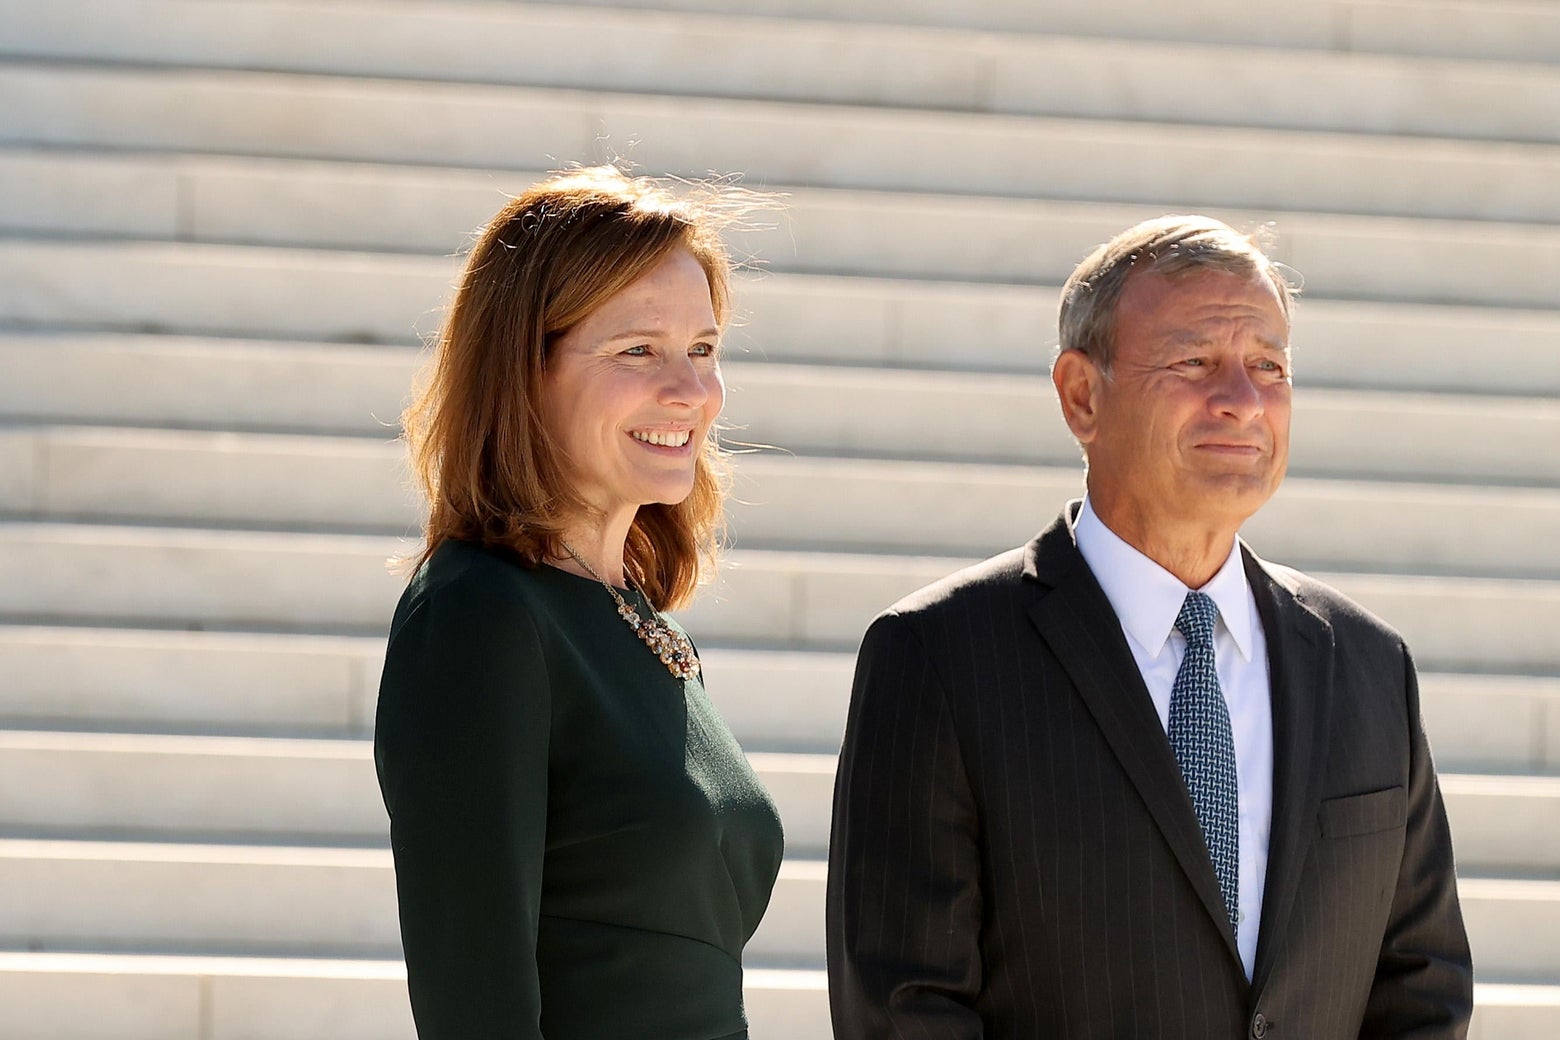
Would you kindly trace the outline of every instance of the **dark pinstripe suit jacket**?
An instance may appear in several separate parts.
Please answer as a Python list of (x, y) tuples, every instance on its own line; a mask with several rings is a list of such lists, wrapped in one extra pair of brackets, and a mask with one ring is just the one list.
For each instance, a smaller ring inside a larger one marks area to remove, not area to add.
[(1366, 1037), (1451, 1038), (1465, 1035), (1471, 1008), (1471, 964), (1457, 897), (1449, 831), (1421, 723), (1414, 667), (1399, 636), (1334, 590), (1242, 551), (1269, 645), (1275, 756), (1269, 864), (1254, 979), (1247, 983), (1185, 785), (1116, 617), (1072, 540), (1073, 505), (1035, 541), (913, 594), (873, 622), (861, 649), (837, 785), (828, 892), (829, 981), (836, 1038), (1271, 1038), (1301, 1040)]

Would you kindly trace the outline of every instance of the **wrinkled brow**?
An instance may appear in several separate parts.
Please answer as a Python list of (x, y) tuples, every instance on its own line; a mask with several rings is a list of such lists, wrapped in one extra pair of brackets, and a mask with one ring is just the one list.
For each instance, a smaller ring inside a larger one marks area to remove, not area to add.
[[(669, 331), (664, 329), (649, 328), (628, 330), (616, 333), (607, 338), (604, 342), (611, 342), (630, 339), (658, 339), (665, 338), (670, 335)], [(695, 333), (694, 338), (719, 338), (719, 331), (715, 327), (710, 327)]]
[[(1169, 333), (1162, 341), (1165, 346), (1177, 348), (1212, 346), (1222, 341), (1222, 337), (1186, 330)], [(1289, 349), (1288, 341), (1259, 334), (1254, 337), (1262, 347), (1274, 353), (1287, 354)]]

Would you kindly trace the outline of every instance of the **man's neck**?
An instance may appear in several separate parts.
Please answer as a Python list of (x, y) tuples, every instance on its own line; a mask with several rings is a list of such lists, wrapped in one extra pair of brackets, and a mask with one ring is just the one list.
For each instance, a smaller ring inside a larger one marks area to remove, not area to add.
[(1240, 525), (1211, 527), (1205, 523), (1168, 521), (1161, 517), (1150, 518), (1139, 512), (1115, 503), (1102, 503), (1091, 494), (1090, 506), (1100, 521), (1123, 541), (1173, 575), (1190, 589), (1200, 589), (1216, 575), (1228, 559)]

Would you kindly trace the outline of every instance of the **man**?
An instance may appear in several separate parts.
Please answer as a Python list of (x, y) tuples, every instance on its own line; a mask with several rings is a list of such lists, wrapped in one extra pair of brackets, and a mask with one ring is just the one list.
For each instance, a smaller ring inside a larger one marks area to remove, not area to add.
[(1329, 587), (1256, 557), (1236, 536), (1241, 524), (1271, 497), (1285, 474), (1290, 411), (1289, 284), (1253, 242), (1206, 217), (1166, 217), (1131, 228), (1091, 254), (1064, 286), (1054, 381), (1065, 419), (1087, 458), (1086, 496), (1030, 543), (912, 594), (874, 621), (861, 648), (837, 786), (828, 893), (829, 977), (836, 1038), (1145, 1038), (1168, 1040), (1464, 1037), (1471, 1010), (1471, 963), (1456, 893), (1449, 830), (1421, 723), (1414, 667), (1398, 634)]

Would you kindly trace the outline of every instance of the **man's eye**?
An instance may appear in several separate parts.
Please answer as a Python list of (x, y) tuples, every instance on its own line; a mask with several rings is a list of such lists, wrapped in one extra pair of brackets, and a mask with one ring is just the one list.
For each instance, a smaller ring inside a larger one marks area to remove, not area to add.
[(647, 356), (650, 352), (650, 346), (641, 344), (627, 348), (622, 353), (629, 356)]
[(1203, 358), (1197, 357), (1183, 359), (1180, 364), (1193, 367), (1202, 367), (1205, 363)]

